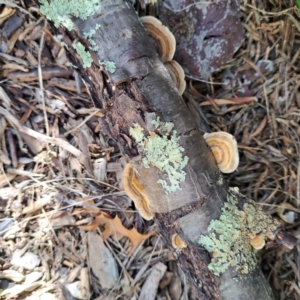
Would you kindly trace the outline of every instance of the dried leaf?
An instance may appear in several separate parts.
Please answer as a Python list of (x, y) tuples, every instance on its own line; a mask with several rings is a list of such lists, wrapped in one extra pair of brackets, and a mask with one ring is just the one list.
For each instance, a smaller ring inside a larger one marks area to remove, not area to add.
[(108, 214), (104, 212), (99, 212), (95, 217), (95, 218), (89, 225), (81, 226), (82, 229), (90, 231), (96, 229), (98, 226), (105, 225), (105, 229), (102, 234), (103, 241), (109, 237), (116, 234), (120, 234), (124, 236), (129, 238), (131, 242), (130, 253), (139, 245), (139, 243), (148, 238), (154, 234), (154, 231), (147, 234), (140, 234), (135, 228), (129, 229), (125, 228), (117, 215), (114, 219)]
[(296, 212), (300, 212), (291, 204), (286, 202), (287, 203), (282, 203), (282, 204), (278, 206), (278, 210), (277, 213), (278, 215), (284, 222), (292, 224), (295, 222), (296, 214)]

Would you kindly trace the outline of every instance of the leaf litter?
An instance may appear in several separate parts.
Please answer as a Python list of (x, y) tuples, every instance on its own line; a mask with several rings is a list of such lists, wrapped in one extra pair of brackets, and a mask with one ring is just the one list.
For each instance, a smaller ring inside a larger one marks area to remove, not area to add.
[[(211, 75), (209, 79), (201, 82), (190, 81), (189, 86), (184, 95), (187, 100), (198, 104), (192, 106), (194, 110), (194, 115), (204, 116), (198, 123), (203, 131), (225, 131), (234, 135), (238, 142), (240, 160), (239, 169), (232, 174), (226, 175), (226, 179), (230, 186), (237, 186), (243, 194), (261, 204), (265, 211), (280, 219), (282, 224), (286, 231), (299, 238), (300, 165), (299, 161), (300, 149), (299, 89), (300, 69), (299, 51), (300, 35), (299, 27), (300, 13), (295, 4), (288, 1), (256, 1), (241, 1), (242, 21), (246, 38), (242, 46), (232, 59), (217, 72)], [(298, 268), (300, 267), (299, 242), (292, 251), (281, 246), (267, 245), (258, 255), (261, 266), (272, 287), (276, 299), (300, 299)]]
[[(104, 116), (100, 109), (95, 108), (86, 88), (77, 73), (70, 67), (64, 48), (57, 41), (61, 38), (53, 35), (45, 19), (38, 17), (35, 6), (27, 7), (22, 3), (13, 4), (13, 9), (0, 2), (0, 16), (1, 32), (0, 55), (1, 74), (0, 85), (0, 247), (1, 254), (0, 263), (0, 295), (8, 299), (42, 299), (46, 294), (48, 299), (57, 299), (63, 296), (73, 299), (85, 299), (129, 297), (138, 297), (149, 272), (159, 261), (167, 265), (170, 256), (159, 236), (154, 236), (155, 228), (151, 222), (144, 222), (132, 206), (131, 201), (122, 190), (121, 176), (125, 162), (116, 145), (103, 134), (98, 120)], [(148, 266), (140, 272), (141, 266)]]

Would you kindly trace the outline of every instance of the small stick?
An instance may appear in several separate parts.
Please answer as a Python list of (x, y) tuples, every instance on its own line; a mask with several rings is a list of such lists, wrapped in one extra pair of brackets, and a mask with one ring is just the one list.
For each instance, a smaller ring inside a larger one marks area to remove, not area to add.
[(12, 162), (13, 167), (16, 168), (18, 167), (17, 151), (16, 147), (11, 130), (8, 130), (7, 133), (7, 139), (9, 146), (10, 157)]

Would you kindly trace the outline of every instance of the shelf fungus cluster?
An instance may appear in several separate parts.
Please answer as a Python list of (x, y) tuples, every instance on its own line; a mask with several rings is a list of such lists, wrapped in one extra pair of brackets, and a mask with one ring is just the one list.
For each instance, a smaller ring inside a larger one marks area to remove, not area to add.
[(139, 212), (142, 217), (147, 220), (151, 220), (152, 219), (154, 215), (151, 211), (150, 207), (150, 203), (147, 196), (145, 191), (138, 178), (136, 172), (132, 166), (131, 164), (127, 164), (124, 169), (123, 174), (123, 186), (126, 193), (134, 202), (136, 208)]
[(216, 132), (214, 133), (205, 133), (203, 137), (210, 148), (216, 160), (218, 166), (221, 172), (226, 173), (230, 173), (236, 170), (238, 166), (239, 162), (239, 157), (238, 148), (236, 140), (233, 135), (226, 132)]
[(176, 48), (176, 41), (174, 36), (168, 28), (162, 24), (159, 20), (154, 17), (150, 16), (140, 17), (144, 26), (148, 33), (151, 37), (155, 47), (160, 56), (161, 59), (165, 66), (168, 70), (180, 94), (182, 95), (186, 87), (185, 75), (183, 70), (181, 66), (177, 62), (173, 60)]

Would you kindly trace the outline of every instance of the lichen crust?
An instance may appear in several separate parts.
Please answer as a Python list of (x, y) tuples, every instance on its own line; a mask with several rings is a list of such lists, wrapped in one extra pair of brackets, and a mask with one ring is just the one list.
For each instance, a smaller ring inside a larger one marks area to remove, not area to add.
[[(50, 2), (47, 0), (38, 0), (41, 4), (40, 8), (40, 12), (45, 15), (47, 19), (53, 21), (55, 27), (64, 26), (69, 30), (74, 29), (74, 24), (70, 17), (73, 16), (79, 18), (83, 20), (87, 20), (91, 16), (95, 14), (99, 9), (101, 4), (99, 0), (51, 0)], [(90, 54), (86, 51), (83, 45), (79, 43), (75, 43), (76, 48), (75, 48), (82, 59), (85, 67), (90, 67), (93, 61)], [(83, 34), (88, 40), (90, 44), (90, 49), (94, 51), (98, 51), (99, 47), (93, 38), (93, 36), (96, 32), (101, 26), (100, 24), (95, 24), (95, 28), (93, 28)], [(110, 61), (99, 61), (99, 63), (103, 65), (108, 72), (113, 73), (116, 71), (116, 66), (114, 62)]]
[(90, 16), (95, 14), (98, 10), (100, 6), (100, 0), (51, 0), (50, 2), (47, 0), (38, 0), (41, 4), (40, 9), (41, 13), (46, 16), (47, 19), (53, 21), (55, 26), (57, 28), (61, 25), (65, 26), (68, 30), (72, 30), (74, 26), (72, 21), (70, 17), (71, 15), (75, 17), (79, 18), (83, 20), (87, 20)]
[(167, 194), (181, 190), (180, 183), (184, 181), (186, 174), (183, 170), (188, 162), (188, 156), (183, 156), (184, 148), (180, 146), (179, 142), (180, 138), (177, 134), (177, 130), (173, 130), (174, 125), (170, 122), (160, 122), (159, 117), (151, 122), (155, 128), (156, 132), (149, 131), (150, 135), (146, 137), (143, 132), (143, 128), (139, 124), (134, 124), (134, 128), (130, 128), (130, 133), (138, 145), (143, 156), (143, 163), (146, 168), (150, 168), (150, 165), (157, 167), (161, 172), (166, 173), (168, 177), (168, 181), (161, 179), (158, 181), (162, 186)]
[(96, 32), (96, 30), (92, 28), (88, 32), (84, 32), (84, 37), (87, 38), (90, 44), (90, 49), (94, 51), (98, 51), (99, 50), (99, 46), (97, 44), (93, 39), (92, 36), (93, 38), (93, 36)]
[(72, 44), (74, 48), (77, 52), (81, 58), (83, 63), (83, 67), (86, 68), (91, 66), (93, 61), (93, 60), (89, 51), (86, 51), (84, 45), (82, 43), (78, 42), (73, 42), (73, 44)]
[(235, 189), (230, 189), (227, 196), (227, 200), (222, 209), (222, 213), (219, 219), (211, 221), (208, 228), (209, 234), (200, 236), (199, 244), (204, 247), (207, 251), (212, 252), (212, 259), (208, 267), (214, 274), (218, 276), (231, 266), (237, 271), (242, 274), (247, 274), (256, 267), (256, 262), (255, 254), (250, 243), (249, 234), (260, 234), (266, 239), (274, 240), (274, 233), (280, 224), (278, 220), (274, 219), (263, 211), (261, 207), (251, 200), (244, 204), (242, 209), (238, 209), (238, 197)]
[(114, 74), (116, 70), (116, 66), (114, 62), (110, 61), (109, 61), (103, 60), (105, 61), (100, 61), (100, 64), (104, 65), (105, 69), (109, 72), (113, 74), (113, 72)]

